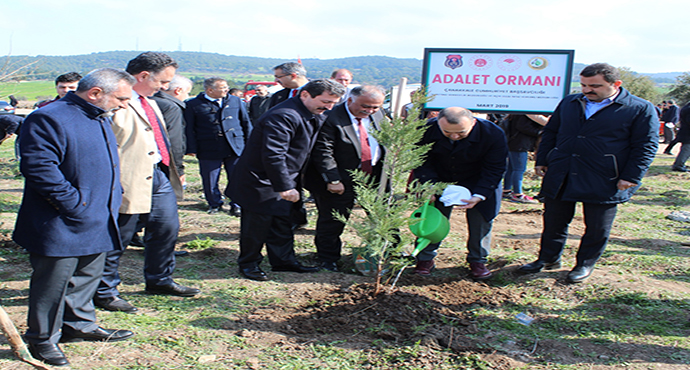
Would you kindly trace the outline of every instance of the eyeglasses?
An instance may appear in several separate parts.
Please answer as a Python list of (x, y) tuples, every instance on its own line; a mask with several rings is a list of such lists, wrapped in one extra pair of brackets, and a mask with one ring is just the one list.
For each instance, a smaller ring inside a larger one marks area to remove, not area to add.
[(275, 75), (274, 74), (275, 79), (277, 79), (291, 75), (289, 74), (285, 74), (283, 75), (279, 75), (281, 76)]

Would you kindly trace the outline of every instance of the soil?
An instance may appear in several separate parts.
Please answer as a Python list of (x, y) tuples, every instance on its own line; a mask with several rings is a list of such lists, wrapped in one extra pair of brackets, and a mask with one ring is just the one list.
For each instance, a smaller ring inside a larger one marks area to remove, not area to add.
[[(568, 269), (525, 276), (515, 273), (519, 264), (529, 261), (509, 261), (497, 255), (489, 266), (505, 283), (476, 282), (471, 279), (465, 261), (464, 243), (466, 227), (463, 214), (456, 209), (451, 219), (451, 233), (436, 260), (437, 268), (431, 277), (422, 277), (406, 272), (393, 288), (373, 297), (372, 279), (349, 272), (352, 266), (346, 264), (344, 273), (321, 272), (316, 274), (269, 273), (280, 282), (279, 286), (242, 279), (236, 271), (212, 267), (200, 272), (200, 277), (209, 282), (223, 280), (236, 286), (261, 287), (262, 294), (280, 303), (273, 305), (262, 305), (245, 314), (224, 318), (215, 329), (230, 331), (261, 348), (275, 347), (287, 353), (300, 354), (308, 344), (327, 343), (346, 349), (358, 349), (369, 355), (385, 347), (418, 344), (419, 354), (403, 359), (407, 368), (432, 368), (450, 358), (473, 356), (491, 364), (491, 369), (512, 369), (522, 367), (549, 369), (556, 364), (577, 364), (583, 360), (574, 353), (573, 342), (581, 353), (595, 353), (599, 356), (587, 365), (587, 369), (687, 369), (686, 365), (654, 360), (673, 353), (673, 347), (627, 344), (620, 344), (615, 349), (584, 339), (572, 341), (541, 340), (536, 342), (505, 341), (501, 348), (486, 345), (498, 333), (479, 329), (477, 311), (491, 307), (522, 304), (525, 293), (504, 281), (527, 285), (538, 275), (541, 291), (553, 297), (577, 301), (576, 291), (584, 288), (563, 283)], [(181, 268), (195, 259), (236, 260), (238, 251), (239, 220), (231, 217), (207, 215), (199, 198), (185, 200), (181, 205), (182, 226), (179, 247), (201, 235), (224, 241), (211, 249), (192, 252), (190, 256), (178, 259)], [(495, 249), (519, 250), (536, 257), (541, 226), (541, 206), (504, 203), (503, 210), (495, 222), (493, 233)], [(639, 276), (629, 279), (601, 264), (595, 272), (596, 283), (616, 288), (628, 288), (654, 295), (664, 291), (690, 292), (688, 284)], [(1, 293), (5, 308), (22, 333), (25, 329), (28, 280), (7, 281)], [(120, 358), (120, 364), (147, 364), (147, 353), (143, 349), (122, 354), (116, 346), (99, 347), (101, 356), (88, 358), (70, 353), (70, 360), (81, 368), (111, 365), (100, 358)], [(134, 256), (140, 252), (133, 248), (127, 251), (121, 272), (124, 278), (124, 292), (135, 294), (141, 287), (141, 259)], [(223, 358), (242, 359), (252, 368), (261, 368), (258, 349), (227, 347)], [(19, 270), (30, 271), (27, 259), (18, 253), (16, 257), (4, 257), (0, 274), (2, 280)], [(296, 234), (297, 245), (311, 246), (313, 235), (313, 220), (309, 226)], [(583, 230), (581, 219), (577, 217), (570, 230), (572, 238), (579, 238)], [(299, 257), (306, 263), (314, 262), (313, 250), (301, 247)], [(13, 358), (0, 336), (0, 360)], [(20, 250), (5, 233), (0, 240), (2, 247)], [(607, 365), (607, 360), (618, 357), (633, 359), (625, 365)], [(1, 368), (30, 368), (15, 361), (0, 362)], [(543, 312), (532, 312), (538, 321), (547, 322), (555, 315)], [(369, 368), (398, 368), (401, 364), (373, 365)], [(141, 314), (155, 315), (155, 310), (141, 307)], [(569, 250), (564, 257), (572, 264), (574, 251)], [(173, 338), (185, 333), (167, 332)], [(223, 217), (220, 229), (216, 217)], [(171, 354), (171, 367), (175, 362), (175, 354)], [(351, 261), (353, 256), (347, 255), (344, 260)], [(99, 315), (110, 314), (99, 310)], [(314, 205), (308, 205), (312, 214)]]

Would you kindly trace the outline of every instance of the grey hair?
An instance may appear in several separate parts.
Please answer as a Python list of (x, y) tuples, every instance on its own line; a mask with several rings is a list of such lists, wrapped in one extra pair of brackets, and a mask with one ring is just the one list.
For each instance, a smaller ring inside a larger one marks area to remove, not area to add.
[(92, 71), (85, 76), (80, 80), (77, 88), (77, 92), (85, 92), (95, 87), (102, 89), (104, 93), (108, 94), (114, 92), (119, 88), (120, 81), (124, 81), (132, 86), (136, 83), (136, 79), (131, 75), (123, 70), (120, 70), (112, 68), (101, 68)]
[(215, 83), (221, 81), (227, 82), (226, 80), (220, 77), (212, 77), (205, 79), (203, 83), (203, 86), (205, 90), (212, 88), (213, 88)]
[(306, 77), (307, 73), (306, 69), (302, 64), (294, 62), (287, 62), (277, 66), (273, 68), (274, 72), (277, 69), (281, 69), (284, 74), (297, 74), (295, 75)]
[(462, 118), (467, 118), (471, 120), (474, 119), (472, 112), (464, 108), (454, 107), (450, 107), (444, 109), (439, 112), (438, 119), (445, 118), (448, 123), (453, 124), (459, 124)]
[(380, 97), (385, 98), (386, 94), (384, 88), (380, 86), (368, 85), (361, 85), (356, 87), (351, 90), (349, 96), (355, 98), (365, 95), (372, 98), (377, 98), (380, 94)]
[(193, 86), (193, 83), (189, 78), (179, 75), (176, 74), (173, 78), (169, 84), (168, 89), (164, 90), (167, 91), (173, 91), (177, 88), (179, 87), (183, 88), (189, 86)]

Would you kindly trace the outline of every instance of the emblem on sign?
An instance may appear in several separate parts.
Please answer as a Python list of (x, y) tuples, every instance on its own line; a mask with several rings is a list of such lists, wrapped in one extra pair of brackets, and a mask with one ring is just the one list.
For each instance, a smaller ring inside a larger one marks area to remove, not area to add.
[(540, 70), (545, 69), (548, 65), (548, 61), (546, 58), (540, 57), (534, 57), (530, 59), (528, 63), (529, 67), (535, 70)]
[(463, 65), (462, 60), (462, 56), (460, 55), (447, 55), (446, 60), (444, 64), (447, 68), (455, 69), (462, 66)]

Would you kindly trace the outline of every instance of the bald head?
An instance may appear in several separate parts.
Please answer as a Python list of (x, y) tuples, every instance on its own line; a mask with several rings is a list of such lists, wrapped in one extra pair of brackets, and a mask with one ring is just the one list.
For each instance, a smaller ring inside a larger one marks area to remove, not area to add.
[(456, 141), (466, 138), (471, 132), (474, 127), (476, 120), (470, 111), (464, 108), (458, 107), (449, 107), (440, 111), (438, 117), (438, 125), (444, 135), (451, 140)]

